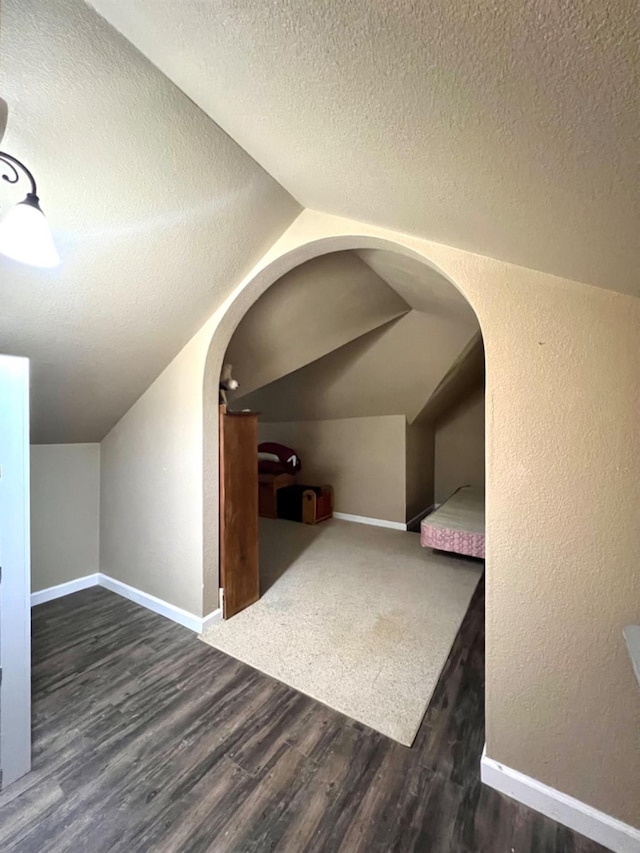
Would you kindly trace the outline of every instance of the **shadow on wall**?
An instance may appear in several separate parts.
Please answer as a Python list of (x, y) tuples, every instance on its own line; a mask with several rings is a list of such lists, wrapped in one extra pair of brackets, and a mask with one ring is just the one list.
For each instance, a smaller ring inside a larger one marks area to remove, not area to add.
[[(323, 410), (326, 406), (326, 399), (352, 368), (364, 362), (369, 354), (381, 344), (386, 336), (404, 317), (391, 319), (380, 326), (361, 335), (297, 369), (293, 369), (273, 382), (245, 394), (242, 387), (230, 397), (234, 408), (248, 408), (261, 413), (261, 422), (277, 422), (330, 419)], [(330, 416), (354, 417), (373, 413), (357, 413), (346, 409), (355, 403), (343, 398), (333, 403), (335, 410)], [(224, 361), (233, 361), (233, 354), (228, 351)]]

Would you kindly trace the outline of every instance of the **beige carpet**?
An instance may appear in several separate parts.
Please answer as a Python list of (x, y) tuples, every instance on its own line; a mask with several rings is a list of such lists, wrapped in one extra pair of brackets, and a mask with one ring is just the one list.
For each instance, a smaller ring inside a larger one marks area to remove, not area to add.
[(408, 746), (412, 743), (482, 571), (481, 562), (435, 554), (421, 547), (416, 534), (334, 520), (313, 527), (292, 522), (261, 519), (260, 544), (262, 596), (259, 602), (229, 620), (216, 624), (201, 638), (209, 644)]

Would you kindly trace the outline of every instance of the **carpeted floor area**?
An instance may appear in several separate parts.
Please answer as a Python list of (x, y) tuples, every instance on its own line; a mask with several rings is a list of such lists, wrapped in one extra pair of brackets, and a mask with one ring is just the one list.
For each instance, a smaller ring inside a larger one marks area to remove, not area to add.
[(231, 619), (215, 625), (202, 638), (205, 642), (406, 745), (412, 743), (483, 569), (481, 562), (433, 553), (421, 547), (416, 534), (334, 520), (313, 527), (288, 521), (260, 519), (261, 600)]

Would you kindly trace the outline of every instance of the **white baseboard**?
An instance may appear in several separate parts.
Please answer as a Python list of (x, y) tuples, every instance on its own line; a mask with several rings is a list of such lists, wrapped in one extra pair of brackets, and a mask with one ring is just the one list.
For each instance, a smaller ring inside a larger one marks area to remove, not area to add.
[(220, 608), (218, 608), (210, 613), (206, 616), (202, 618), (202, 624), (199, 633), (203, 633), (210, 627), (218, 622), (222, 620), (222, 612)]
[(485, 747), (481, 761), (481, 778), (483, 783), (608, 848), (615, 853), (637, 853), (640, 849), (640, 830), (622, 822), (578, 800), (487, 757)]
[(200, 617), (150, 594), (140, 590), (102, 573), (96, 573), (62, 584), (32, 593), (31, 598), (31, 607), (93, 586), (99, 585), (175, 622), (199, 634), (221, 618), (221, 610), (216, 610), (204, 617)]
[(200, 617), (161, 599), (102, 573), (100, 573), (100, 585), (105, 588), (124, 597), (189, 629), (198, 633), (202, 633), (204, 623), (211, 624), (215, 619), (216, 611), (204, 617)]
[(31, 593), (30, 601), (32, 607), (99, 584), (99, 573), (95, 573)]
[(372, 518), (337, 512), (333, 512), (333, 518), (350, 522), (362, 524), (406, 531), (407, 527), (406, 523), (392, 521), (376, 518)]

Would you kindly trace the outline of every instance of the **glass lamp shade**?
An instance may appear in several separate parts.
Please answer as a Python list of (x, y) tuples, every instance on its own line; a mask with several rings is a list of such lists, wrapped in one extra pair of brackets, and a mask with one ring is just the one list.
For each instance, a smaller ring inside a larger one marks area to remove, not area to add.
[(22, 202), (11, 208), (0, 222), (0, 253), (20, 262), (39, 267), (54, 267), (60, 263), (60, 258), (54, 244), (49, 227), (36, 195), (30, 193)]

